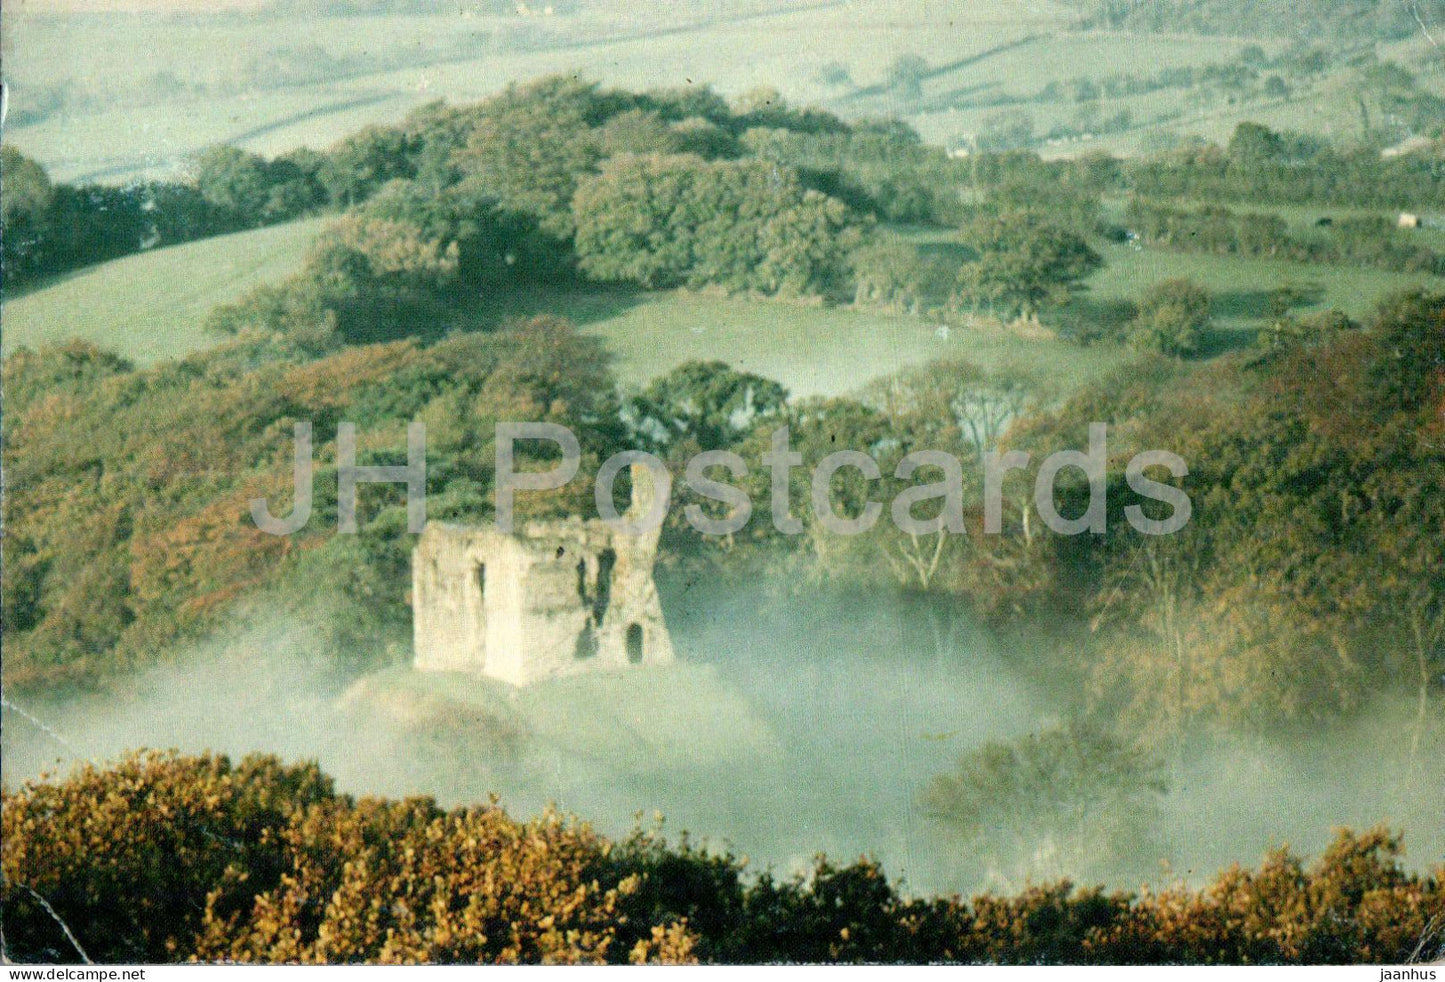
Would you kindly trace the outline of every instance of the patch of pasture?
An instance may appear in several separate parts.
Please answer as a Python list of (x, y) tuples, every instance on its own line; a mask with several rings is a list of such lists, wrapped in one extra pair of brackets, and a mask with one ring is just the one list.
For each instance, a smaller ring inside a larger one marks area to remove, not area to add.
[(308, 248), (329, 218), (313, 218), (266, 228), (231, 234), (136, 254), (73, 272), (3, 303), (3, 350), (7, 353), (20, 346), (36, 347), (80, 337), (143, 364), (187, 354), (216, 343), (217, 338), (203, 331), (207, 313), (218, 304), (233, 301), (257, 284), (281, 280), (298, 268)]

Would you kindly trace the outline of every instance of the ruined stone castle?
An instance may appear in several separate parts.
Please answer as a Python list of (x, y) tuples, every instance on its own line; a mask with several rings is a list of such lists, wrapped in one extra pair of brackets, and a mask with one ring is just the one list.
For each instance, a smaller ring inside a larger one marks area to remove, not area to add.
[[(463, 672), (484, 675), (520, 686), (553, 677), (600, 669), (669, 663), (675, 658), (652, 574), (660, 532), (635, 534), (619, 531), (599, 520), (572, 519), (529, 523), (510, 535), (491, 527), (428, 523), (413, 554), (414, 665), (417, 670)], [(645, 469), (633, 468), (633, 515), (646, 514), (651, 484)]]

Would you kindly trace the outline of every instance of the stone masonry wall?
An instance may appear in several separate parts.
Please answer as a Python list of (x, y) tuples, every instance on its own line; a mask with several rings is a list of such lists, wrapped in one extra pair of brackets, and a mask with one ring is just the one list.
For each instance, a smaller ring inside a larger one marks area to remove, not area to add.
[[(672, 662), (674, 654), (653, 577), (658, 534), (634, 535), (616, 531), (603, 522), (574, 520), (529, 524), (517, 534), (505, 535), (492, 528), (430, 523), (421, 535), (413, 555), (414, 666), (417, 670), (466, 672), (494, 677), (516, 685), (584, 671)], [(634, 473), (634, 513), (647, 502), (646, 475)]]

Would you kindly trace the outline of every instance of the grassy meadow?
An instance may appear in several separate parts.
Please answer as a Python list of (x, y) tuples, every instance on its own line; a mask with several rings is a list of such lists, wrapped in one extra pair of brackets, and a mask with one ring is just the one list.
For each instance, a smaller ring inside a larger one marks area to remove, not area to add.
[[(796, 396), (850, 393), (879, 377), (938, 358), (963, 358), (985, 367), (1015, 366), (1044, 374), (1065, 388), (1088, 381), (1125, 360), (1129, 354), (1114, 345), (1081, 347), (1063, 340), (1028, 338), (984, 327), (942, 329), (928, 319), (871, 311), (692, 293), (579, 287), (523, 290), (501, 298), (482, 298), (457, 311), (456, 322), (465, 329), (490, 330), (509, 320), (547, 313), (565, 316), (606, 341), (622, 384), (636, 388), (690, 359), (717, 360), (780, 381)], [(217, 342), (202, 326), (213, 306), (234, 300), (259, 283), (277, 282), (296, 270), (327, 218), (315, 218), (151, 251), (84, 269), (18, 295), (5, 303), (4, 352), (82, 337), (142, 364), (185, 355)], [(1415, 287), (1441, 287), (1440, 278), (1359, 268), (1104, 246), (1105, 267), (1088, 280), (1079, 313), (1116, 310), (1159, 280), (1185, 276), (1211, 292), (1220, 348), (1240, 345), (1269, 316), (1269, 292), (1287, 284), (1315, 293), (1305, 312), (1333, 308), (1362, 318), (1387, 294)], [(945, 240), (953, 236), (935, 230), (923, 238)]]
[[(938, 358), (965, 358), (988, 367), (1015, 365), (1061, 376), (1057, 380), (1081, 383), (1116, 363), (1123, 353), (1110, 348), (1082, 349), (1062, 341), (1024, 339), (1004, 331), (954, 329), (940, 333), (937, 325), (919, 318), (866, 311), (685, 293), (576, 288), (527, 291), (495, 301), (483, 300), (457, 314), (466, 327), (485, 331), (512, 319), (547, 313), (565, 316), (606, 341), (622, 384), (636, 388), (689, 359), (719, 360), (782, 382), (795, 396), (836, 395), (855, 391), (878, 377)], [(141, 364), (184, 355), (217, 343), (203, 328), (206, 312), (260, 283), (277, 281), (294, 271), (326, 219), (314, 219), (152, 251), (84, 269), (5, 303), (4, 351), (82, 337)]]
[[(1286, 98), (1201, 98), (1198, 90), (1167, 89), (1145, 95), (1106, 100), (1106, 115), (1127, 107), (1134, 115), (1134, 125), (1125, 130), (1059, 145), (1045, 145), (1039, 149), (1045, 157), (1066, 157), (1091, 152), (1105, 152), (1120, 156), (1137, 156), (1173, 139), (1195, 137), (1224, 145), (1240, 122), (1257, 122), (1273, 129), (1310, 133), (1347, 144), (1361, 137), (1361, 117), (1356, 93), (1359, 79), (1355, 70), (1344, 68), (1329, 72), (1306, 85), (1295, 84)], [(1445, 92), (1445, 66), (1434, 43), (1423, 37), (1374, 45), (1378, 58), (1406, 65), (1414, 73), (1421, 90), (1439, 95)], [(1229, 40), (1217, 38), (1195, 38), (1190, 42), (1213, 53), (1202, 61), (1226, 61)]]
[(1398, 291), (1421, 287), (1440, 289), (1445, 284), (1439, 277), (1354, 267), (1178, 252), (1113, 244), (1102, 249), (1106, 265), (1088, 281), (1088, 302), (1109, 306), (1136, 299), (1153, 283), (1170, 278), (1190, 278), (1211, 293), (1215, 325), (1224, 332), (1253, 332), (1269, 317), (1270, 292), (1289, 285), (1313, 293), (1312, 302), (1298, 309), (1301, 314), (1335, 308), (1354, 318), (1364, 318), (1385, 297)]
[(1130, 356), (1115, 346), (1083, 348), (1063, 340), (1028, 338), (994, 327), (946, 328), (925, 318), (855, 308), (739, 298), (682, 291), (649, 292), (580, 288), (565, 290), (528, 291), (496, 302), (482, 301), (458, 318), (468, 329), (489, 330), (509, 320), (549, 313), (566, 317), (602, 339), (615, 359), (614, 368), (623, 387), (637, 388), (689, 360), (721, 360), (735, 368), (779, 381), (796, 397), (833, 396), (854, 393), (875, 379), (937, 359), (965, 359), (985, 368), (1016, 367), (1046, 376), (1067, 388), (1091, 380)]
[(1004, 331), (952, 329), (941, 335), (936, 326), (921, 319), (832, 308), (807, 307), (672, 294), (660, 296), (591, 326), (617, 355), (619, 375), (624, 384), (638, 385), (689, 359), (722, 359), (736, 368), (779, 380), (796, 396), (833, 395), (855, 391), (871, 380), (938, 358), (963, 358), (987, 367), (1015, 366), (1037, 370), (1069, 385), (1080, 383), (1117, 363), (1122, 353), (1112, 349), (1082, 349), (1061, 341), (1024, 339)]
[(202, 330), (206, 315), (215, 305), (233, 301), (258, 284), (280, 280), (298, 268), (307, 249), (328, 219), (316, 218), (222, 236), (132, 255), (71, 273), (4, 301), (3, 352), (81, 338), (116, 352), (142, 365), (209, 347), (217, 340)]

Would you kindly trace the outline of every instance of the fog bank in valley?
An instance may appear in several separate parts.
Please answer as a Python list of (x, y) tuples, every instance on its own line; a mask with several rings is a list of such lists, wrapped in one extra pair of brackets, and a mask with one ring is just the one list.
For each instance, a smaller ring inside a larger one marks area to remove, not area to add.
[(4, 776), (7, 785), (141, 747), (317, 759), (344, 791), (356, 794), (430, 794), (449, 805), (484, 801), (494, 792), (514, 814), (531, 815), (551, 802), (618, 836), (662, 813), (668, 834), (682, 831), (750, 857), (752, 868), (802, 872), (821, 851), (841, 861), (872, 854), (912, 892), (969, 892), (1064, 876), (1122, 887), (1204, 877), (1233, 862), (1254, 864), (1266, 848), (1286, 843), (1313, 856), (1341, 824), (1360, 828), (1382, 822), (1405, 832), (1411, 865), (1428, 865), (1445, 855), (1445, 826), (1437, 807), (1445, 784), (1445, 740), (1438, 722), (1412, 768), (1406, 758), (1412, 706), (1385, 701), (1332, 730), (1281, 740), (1201, 735), (1159, 766), (1167, 785), (1143, 835), (1111, 843), (1115, 830), (1081, 803), (1081, 831), (1071, 847), (1051, 835), (1000, 828), (966, 844), (928, 815), (921, 801), (929, 781), (990, 740), (1013, 740), (1055, 727), (1077, 709), (1072, 693), (1055, 691), (1022, 651), (965, 626), (948, 639), (908, 601), (786, 589), (771, 584), (744, 590), (674, 584), (664, 590), (681, 666), (618, 677), (579, 677), (517, 691), (455, 677), (419, 677), (400, 666), (358, 683), (336, 675), (314, 649), (314, 625), (296, 621), (239, 625), (226, 638), (186, 652), (106, 693), (5, 707)]

